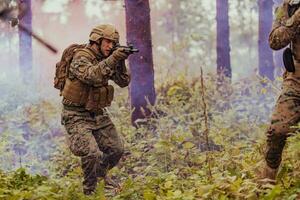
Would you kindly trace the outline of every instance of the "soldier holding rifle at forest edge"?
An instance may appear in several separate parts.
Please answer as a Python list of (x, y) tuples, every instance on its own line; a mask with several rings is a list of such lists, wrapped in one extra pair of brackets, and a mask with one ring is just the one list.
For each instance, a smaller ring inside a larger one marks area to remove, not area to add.
[[(83, 45), (72, 45), (65, 50), (60, 61), (57, 65), (55, 81), (55, 87), (61, 90), (63, 100), (62, 123), (68, 132), (69, 146), (72, 153), (81, 158), (81, 165), (84, 176), (83, 187), (84, 193), (88, 195), (93, 193), (97, 185), (98, 178), (104, 178), (105, 183), (118, 188), (118, 184), (113, 181), (106, 176), (108, 170), (117, 164), (123, 153), (123, 141), (117, 133), (116, 129), (105, 109), (113, 101), (114, 90), (113, 86), (109, 85), (107, 81), (111, 80), (121, 87), (127, 87), (130, 81), (130, 77), (125, 66), (125, 61), (131, 53), (137, 52), (137, 49), (123, 47), (115, 48), (119, 43), (119, 34), (115, 27), (108, 24), (93, 27), (89, 37), (89, 44)], [(62, 80), (62, 85), (58, 83)], [(70, 62), (69, 67), (66, 63)]]
[(270, 183), (275, 183), (276, 175), (282, 159), (282, 153), (288, 136), (297, 130), (291, 126), (297, 125), (300, 120), (300, 8), (300, 0), (284, 0), (283, 4), (275, 10), (276, 17), (269, 39), (270, 47), (275, 50), (281, 49), (288, 46), (291, 46), (284, 51), (283, 58), (286, 70), (283, 76), (283, 80), (282, 91), (278, 99), (273, 113), (271, 119), (271, 123), (266, 133), (267, 139), (267, 143), (265, 155), (266, 166), (265, 166), (261, 175), (261, 178), (267, 178)]

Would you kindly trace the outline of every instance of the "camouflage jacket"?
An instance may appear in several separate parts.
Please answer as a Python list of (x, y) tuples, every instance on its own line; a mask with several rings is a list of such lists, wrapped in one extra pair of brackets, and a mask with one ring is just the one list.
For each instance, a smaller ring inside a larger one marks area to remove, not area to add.
[[(77, 79), (89, 87), (99, 87), (108, 85), (108, 81), (110, 80), (114, 81), (117, 85), (121, 87), (127, 87), (130, 81), (130, 76), (127, 70), (125, 65), (125, 61), (119, 63), (115, 66), (110, 66), (105, 62), (106, 60), (104, 57), (95, 53), (88, 45), (85, 49), (79, 50), (76, 52), (70, 65), (68, 78), (72, 80)], [(71, 102), (64, 98), (63, 99), (63, 104), (65, 105), (80, 106)]]
[[(277, 50), (284, 48), (290, 44), (293, 52), (296, 71), (295, 73), (291, 73), (287, 72), (285, 74), (285, 78), (291, 78), (300, 77), (300, 35), (299, 37), (300, 29), (300, 8), (290, 17), (288, 15), (288, 5), (290, 0), (284, 0), (283, 4), (280, 7), (276, 8), (275, 15), (276, 18), (273, 24), (272, 30), (269, 36), (269, 44), (272, 49)], [(300, 80), (296, 80), (299, 82), (300, 84)]]
[[(76, 52), (70, 65), (68, 78), (73, 79), (77, 79), (86, 85), (90, 87), (99, 87), (103, 85), (107, 85), (109, 80), (114, 81), (117, 85), (121, 87), (127, 87), (130, 81), (130, 76), (126, 69), (125, 62), (120, 63), (116, 66), (108, 66), (105, 62), (105, 58), (99, 56), (94, 52), (90, 49), (89, 49), (94, 55), (84, 53), (80, 51)], [(63, 97), (63, 106), (61, 122), (69, 131), (73, 127), (80, 127), (80, 129), (84, 129), (94, 130), (106, 127), (112, 123), (112, 122), (105, 108), (101, 110), (103, 111), (96, 113), (91, 113), (84, 109), (84, 106), (74, 104)]]
[(270, 34), (269, 39), (270, 47), (275, 50), (278, 50), (285, 47), (292, 42), (296, 42), (296, 41), (298, 37), (296, 37), (297, 32), (299, 32), (299, 28), (298, 28), (300, 20), (296, 14), (295, 14), (291, 17), (288, 16), (288, 6), (289, 0), (284, 0), (284, 2), (280, 7), (276, 8), (275, 15), (276, 18), (273, 24), (272, 30)]
[(124, 62), (120, 63), (116, 66), (108, 66), (105, 62), (105, 58), (100, 55), (97, 55), (91, 48), (87, 48), (93, 53), (94, 53), (94, 57), (87, 54), (82, 54), (80, 51), (75, 54), (70, 66), (69, 73), (69, 78), (76, 78), (88, 85), (98, 87), (102, 85), (108, 85), (108, 80), (112, 80), (121, 87), (127, 87), (130, 81), (130, 76), (128, 73)]

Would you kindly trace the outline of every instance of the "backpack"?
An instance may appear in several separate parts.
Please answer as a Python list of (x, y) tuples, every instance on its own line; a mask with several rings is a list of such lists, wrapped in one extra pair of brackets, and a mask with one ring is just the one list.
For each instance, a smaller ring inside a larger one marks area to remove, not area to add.
[(56, 68), (54, 80), (54, 88), (60, 90), (60, 96), (66, 81), (67, 76), (68, 78), (69, 68), (71, 63), (74, 55), (77, 49), (85, 48), (86, 44), (72, 44), (64, 50), (60, 61), (56, 64)]

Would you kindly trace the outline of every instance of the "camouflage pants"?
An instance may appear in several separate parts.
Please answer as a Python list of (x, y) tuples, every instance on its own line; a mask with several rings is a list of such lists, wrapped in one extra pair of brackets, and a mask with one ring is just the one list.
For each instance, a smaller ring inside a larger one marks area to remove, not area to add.
[(73, 154), (81, 158), (81, 164), (84, 175), (83, 187), (85, 191), (93, 191), (96, 187), (98, 178), (106, 175), (107, 171), (117, 164), (123, 153), (123, 142), (117, 133), (115, 127), (107, 115), (102, 115), (94, 116), (87, 112), (80, 112), (63, 110), (62, 117), (62, 123), (65, 127), (68, 133), (69, 147)]
[(274, 169), (278, 167), (281, 162), (282, 152), (284, 148), (288, 134), (296, 130), (290, 126), (296, 125), (300, 120), (300, 85), (294, 82), (290, 81), (288, 82), (284, 82), (282, 92), (278, 99), (273, 113), (271, 119), (271, 123), (266, 133), (267, 139), (267, 146), (265, 154), (265, 159), (268, 166)]

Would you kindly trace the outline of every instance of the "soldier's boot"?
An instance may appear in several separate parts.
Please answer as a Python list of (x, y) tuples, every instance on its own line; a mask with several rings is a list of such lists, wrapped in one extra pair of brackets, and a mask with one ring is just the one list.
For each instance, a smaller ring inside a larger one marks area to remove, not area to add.
[(276, 178), (278, 170), (278, 168), (276, 168), (274, 169), (270, 167), (266, 164), (263, 169), (260, 177), (260, 181), (265, 183), (276, 184)]
[(94, 194), (94, 190), (86, 189), (84, 187), (83, 192), (85, 195), (93, 195)]
[(108, 188), (112, 188), (119, 189), (121, 187), (119, 183), (118, 183), (108, 176), (105, 176), (104, 180), (105, 184), (105, 187)]
[(278, 168), (274, 169), (266, 165), (263, 172), (263, 177), (268, 180), (269, 180), (269, 182), (274, 184), (276, 183), (276, 179)]
[(105, 188), (109, 189), (116, 188), (120, 188), (120, 185), (108, 176), (107, 173), (109, 169), (107, 168), (110, 168), (105, 165), (101, 164), (98, 170), (98, 178), (103, 179), (105, 184)]
[(83, 187), (83, 193), (86, 195), (93, 195), (95, 191), (95, 187), (96, 189), (95, 185), (94, 187), (87, 187), (85, 184)]

